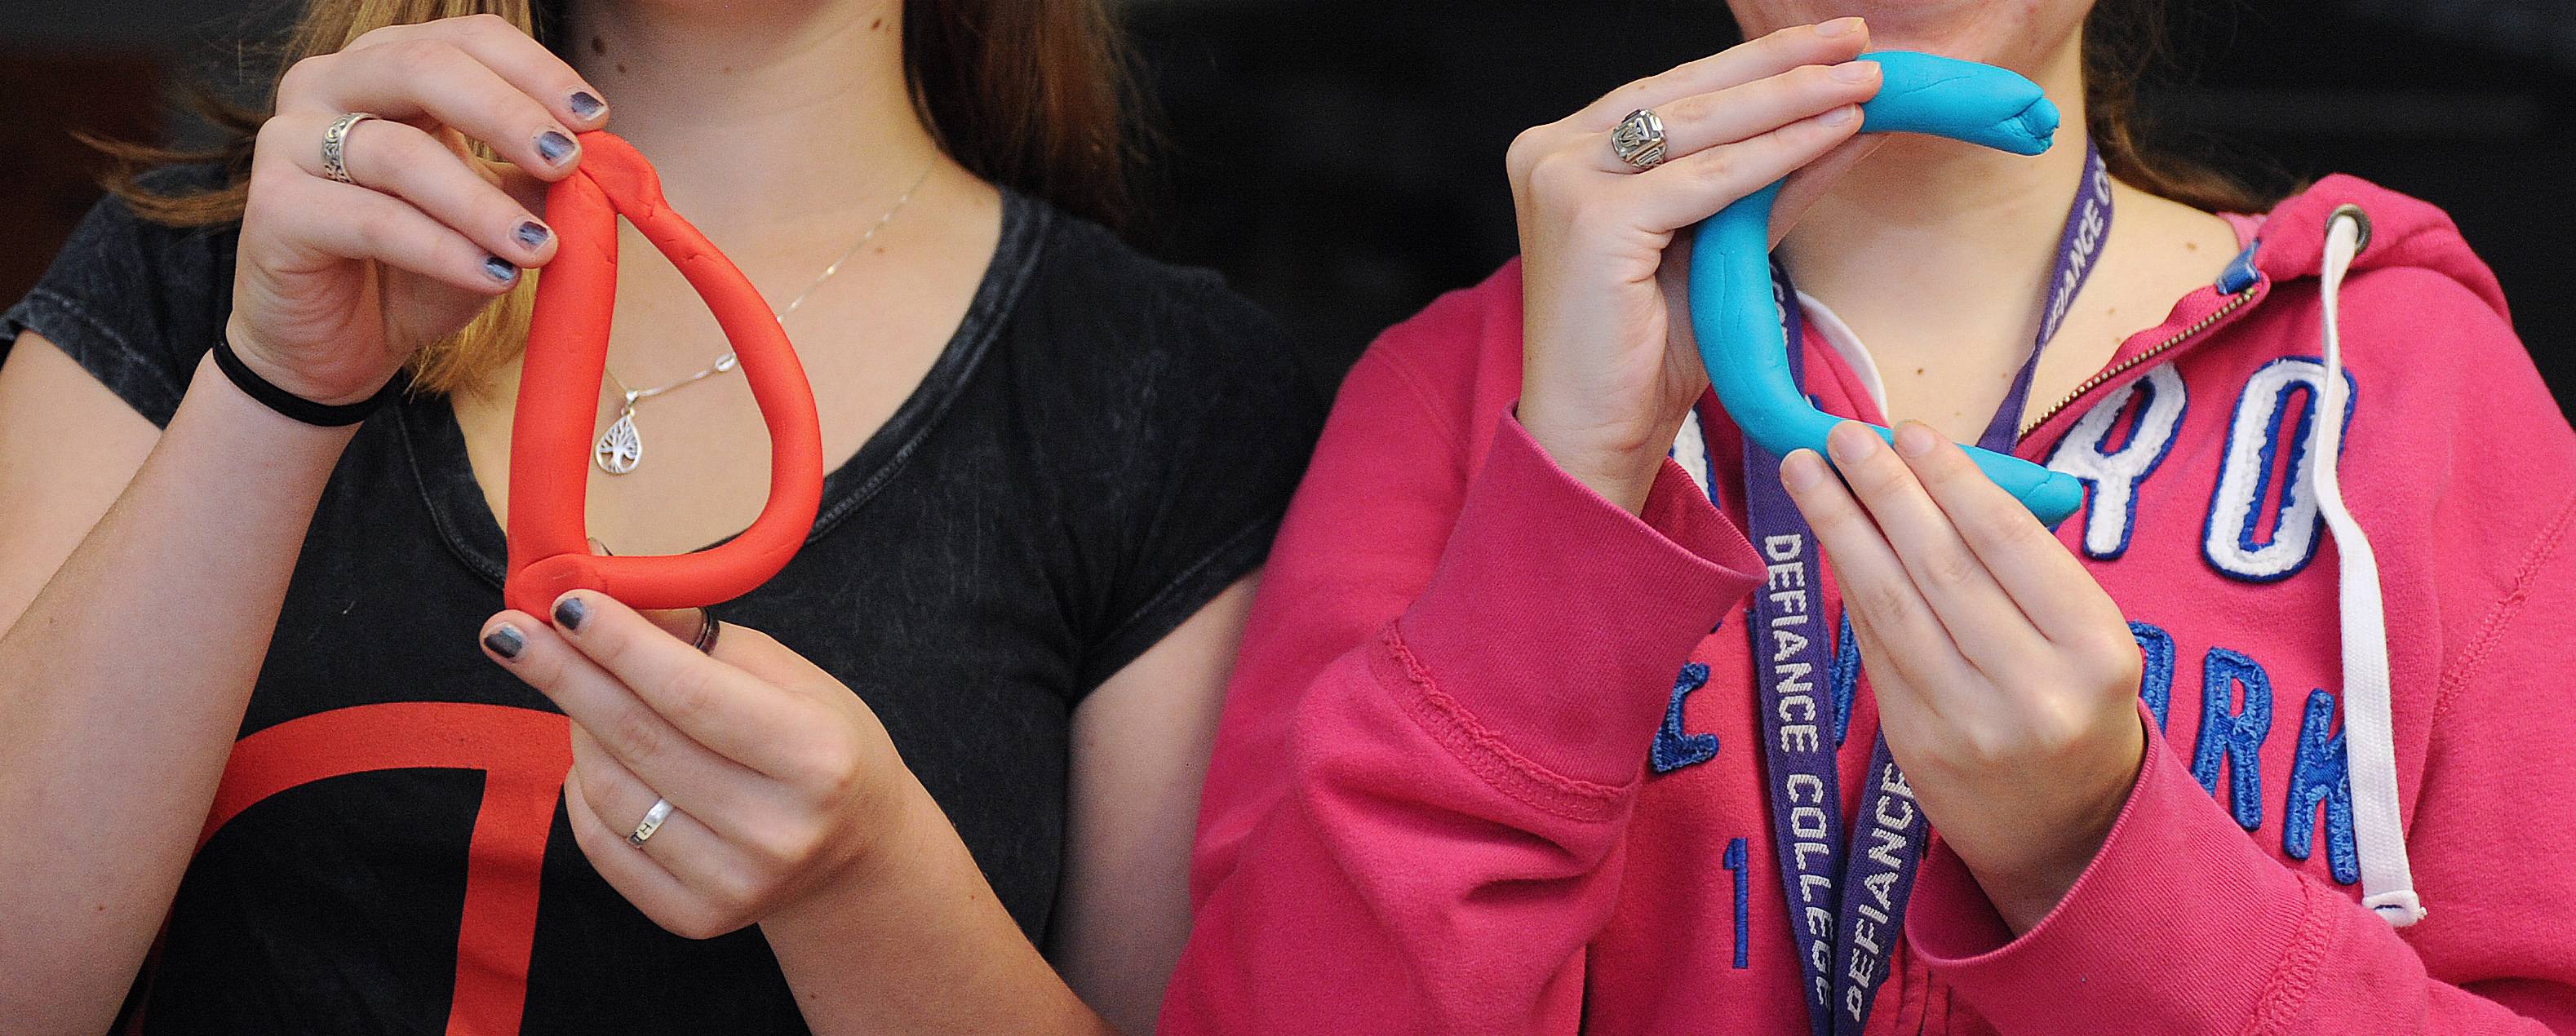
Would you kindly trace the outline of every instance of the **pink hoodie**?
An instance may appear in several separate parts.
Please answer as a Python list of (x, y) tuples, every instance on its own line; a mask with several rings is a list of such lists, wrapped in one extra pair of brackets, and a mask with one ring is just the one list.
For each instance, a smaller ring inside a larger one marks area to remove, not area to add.
[[(2576, 653), (2576, 553), (2560, 547), (2576, 502), (2576, 441), (2514, 337), (2497, 284), (2437, 209), (2339, 176), (2238, 229), (2259, 244), (2223, 283), (2180, 299), (2164, 325), (2130, 338), (2097, 384), (2048, 413), (2018, 452), (2089, 480), (2089, 504), (2058, 531), (2129, 616), (2146, 658), (2147, 760), (2123, 814), (2087, 872), (2043, 924), (2013, 939), (1955, 856), (1935, 847), (1868, 1025), (1870, 1033), (2576, 1032)], [(1353, 370), (1265, 573), (1206, 786), (1193, 879), (1198, 921), (1163, 1014), (1164, 1033), (1807, 1033), (1809, 1024), (1765, 808), (1745, 615), (1762, 563), (1743, 537), (1739, 435), (1718, 416), (1712, 429), (1723, 511), (1668, 463), (1640, 519), (1598, 498), (1557, 469), (1509, 416), (1520, 382), (1519, 269), (1513, 265), (1386, 333)], [(2384, 606), (2398, 809), (2425, 918), (2399, 929), (2358, 905), (2361, 863), (2407, 864), (2355, 825), (2341, 704), (2344, 630), (2338, 540), (2319, 519), (2313, 445), (2325, 225), (2346, 202), (2367, 212), (2373, 233), (2341, 291), (2342, 364), (2351, 388), (2339, 493), (2375, 548), (2378, 591), (2352, 607)], [(1880, 421), (1866, 375), (1808, 320), (1808, 390), (1831, 412)], [(1842, 803), (1853, 809), (1877, 717), (1861, 680), (1841, 743)], [(1687, 661), (1708, 666), (1707, 686), (1675, 678)]]

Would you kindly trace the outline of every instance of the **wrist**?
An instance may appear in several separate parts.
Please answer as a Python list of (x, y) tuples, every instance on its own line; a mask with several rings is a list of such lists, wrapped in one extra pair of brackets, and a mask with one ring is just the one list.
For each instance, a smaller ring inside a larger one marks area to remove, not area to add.
[(907, 773), (901, 803), (862, 856), (813, 890), (776, 910), (759, 923), (808, 1026), (816, 1032), (932, 1031), (1103, 1034), (1110, 1031), (1056, 975), (985, 881), (971, 853), (927, 792)]
[(317, 376), (278, 359), (238, 313), (224, 325), (217, 343), (228, 346), (244, 371), (258, 381), (314, 406), (344, 406), (362, 404), (382, 393), (387, 385), (402, 377), (400, 366), (388, 373), (374, 369), (328, 372), (331, 376)]
[(939, 871), (940, 850), (949, 844), (962, 846), (939, 806), (907, 770), (879, 818), (861, 825), (867, 843), (827, 873), (818, 876), (803, 892), (781, 902), (759, 923), (790, 943), (802, 939), (828, 940), (850, 936), (849, 925), (885, 912), (885, 906), (920, 894), (919, 882)]
[(1516, 410), (1515, 418), (1561, 471), (1630, 514), (1641, 514), (1668, 451), (1651, 447), (1652, 435), (1640, 438), (1569, 429), (1525, 403)]
[(307, 425), (334, 429), (362, 422), (402, 392), (409, 384), (399, 370), (377, 387), (352, 398), (300, 392), (281, 384), (258, 368), (269, 365), (234, 348), (228, 338), (218, 338), (208, 357), (228, 382), (242, 394), (276, 414)]
[(2097, 859), (2134, 792), (2144, 761), (2142, 744), (2124, 768), (2116, 768), (2100, 783), (2104, 792), (2045, 811), (2053, 818), (2041, 825), (2027, 825), (2006, 838), (1996, 839), (1986, 852), (1966, 851), (1955, 840), (1952, 845), (1999, 915), (2017, 937), (2036, 927), (2052, 912)]
[[(250, 394), (222, 370), (212, 350), (207, 351), (192, 374), (191, 386), (181, 404), (180, 414), (195, 413), (212, 416), (232, 430), (226, 434), (244, 437), (245, 442), (257, 442), (272, 452), (291, 441), (309, 441), (333, 459), (359, 429), (359, 425), (314, 425), (285, 415)], [(174, 428), (180, 418), (173, 416)]]
[(1998, 915), (2016, 937), (2028, 933), (2045, 919), (2072, 889), (2098, 853), (2107, 832), (2099, 832), (2080, 842), (2060, 844), (2063, 851), (2015, 860), (2010, 865), (1968, 863), (1968, 869)]

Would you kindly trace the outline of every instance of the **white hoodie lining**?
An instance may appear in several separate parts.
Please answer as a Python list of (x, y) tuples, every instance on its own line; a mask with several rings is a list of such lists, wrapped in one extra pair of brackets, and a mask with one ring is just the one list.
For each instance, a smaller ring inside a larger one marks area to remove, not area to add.
[[(1844, 322), (1820, 301), (1801, 290), (1794, 293), (1800, 304), (1804, 323), (1813, 328), (1854, 373), (1859, 384), (1883, 416), (1888, 409), (1881, 376), (1870, 354)], [(1685, 417), (1669, 455), (1687, 472), (1704, 495), (1710, 490), (1706, 481), (1708, 468), (1698, 415), (1696, 409)]]

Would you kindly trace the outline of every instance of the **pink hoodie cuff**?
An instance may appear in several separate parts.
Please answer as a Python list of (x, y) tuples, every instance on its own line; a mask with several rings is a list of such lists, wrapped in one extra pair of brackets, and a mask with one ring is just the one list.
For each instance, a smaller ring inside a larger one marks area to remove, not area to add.
[(1924, 860), (1907, 921), (1907, 937), (1936, 977), (1951, 985), (2001, 1031), (2052, 1031), (2071, 1018), (2098, 1019), (2097, 1033), (2234, 1032), (2279, 1009), (2294, 976), (2314, 969), (2304, 956), (2321, 944), (2333, 918), (2317, 912), (2299, 877), (2270, 857), (2226, 814), (2180, 762), (2149, 716), (2145, 762), (2126, 806), (2092, 862), (2051, 914), (2015, 940), (1963, 863), (1944, 847)]
[(1461, 714), (1460, 722), (1559, 777), (1615, 787), (1636, 779), (1680, 666), (1725, 613), (1759, 581), (1760, 561), (1740, 530), (1714, 509), (1679, 466), (1666, 460), (1639, 515), (1631, 515), (1562, 471), (1508, 412), (1502, 416), (1484, 465), (1471, 481), (1460, 517), (1425, 591), (1395, 623), (1395, 639), (1419, 682)]

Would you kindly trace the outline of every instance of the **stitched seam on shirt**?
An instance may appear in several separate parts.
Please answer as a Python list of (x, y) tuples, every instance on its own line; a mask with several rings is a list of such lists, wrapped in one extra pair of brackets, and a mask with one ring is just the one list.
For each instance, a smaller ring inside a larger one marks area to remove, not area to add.
[[(113, 344), (119, 351), (119, 360), (134, 361), (141, 358), (132, 342), (112, 327), (96, 317), (76, 300), (55, 291), (39, 288), (29, 292), (26, 301), (41, 300), (59, 309), (63, 315), (85, 325), (91, 332)], [(160, 382), (160, 387), (169, 392), (174, 402), (185, 394), (186, 385), (172, 382), (160, 368), (149, 363), (129, 362), (125, 365)], [(94, 352), (83, 343), (56, 341), (55, 336), (47, 335), (47, 339), (70, 355), (70, 349), (79, 347), (84, 354)], [(28, 329), (43, 334), (41, 329), (28, 324)]]
[(2576, 495), (2571, 495), (2535, 542), (2516, 575), (2511, 588), (2496, 604), (2459, 666), (2441, 682), (2430, 720), (2437, 730), (2446, 717), (2459, 690), (2481, 671), (2487, 658), (2503, 640), (2504, 631), (2528, 600), (2531, 586), (2563, 540), (2572, 518), (2576, 518)]
[(1462, 435), (1438, 397), (1431, 390), (1428, 383), (1400, 354), (1391, 352), (1384, 355), (1384, 361), (1393, 376), (1401, 383), (1425, 416), (1431, 420), (1442, 441), (1453, 454), (1459, 451)]
[(1499, 735), (1482, 725), (1465, 706), (1439, 688), (1390, 623), (1379, 638), (1388, 658), (1401, 668), (1401, 675), (1418, 693), (1396, 695), (1407, 714), (1456, 758), (1495, 789), (1531, 807), (1564, 819), (1593, 824), (1611, 819), (1625, 797), (1625, 790), (1557, 774), (1517, 752)]
[(2300, 1015), (2300, 1008), (2317, 977), (2326, 949), (2326, 938), (2338, 913), (2349, 903), (2339, 895), (2330, 900), (2321, 900), (2320, 890), (2304, 877), (2297, 879), (2302, 903), (2302, 917), (2287, 952), (2275, 970), (2242, 1031), (2247, 1036), (2266, 1036), (2287, 1032)]
[[(1238, 530), (1213, 549), (1185, 568), (1099, 640), (1101, 644), (1116, 644), (1146, 616), (1156, 614), (1166, 601), (1193, 586), (1201, 572), (1237, 551), (1245, 539), (1276, 528), (1285, 510), (1286, 502), (1282, 501), (1279, 507), (1266, 513), (1265, 517)], [(1090, 683), (1094, 686), (1112, 674), (1104, 673)], [(1192, 616), (1184, 615), (1180, 621), (1185, 622)]]
[[(469, 570), (496, 588), (504, 587), (507, 576), (506, 564), (497, 564), (473, 546), (465, 530), (446, 513), (429, 486), (429, 476), (415, 440), (408, 410), (409, 400), (403, 400), (390, 406), (395, 432), (420, 502), (426, 511), (444, 547)], [(452, 405), (441, 399), (438, 405)]]
[[(961, 324), (923, 379), (889, 418), (840, 468), (827, 473), (823, 506), (802, 542), (814, 543), (868, 503), (903, 471), (924, 442), (943, 426), (948, 410), (968, 393), (970, 380), (981, 373), (995, 340), (1019, 317), (1019, 300), (1037, 268), (1047, 257), (1055, 218), (1052, 208), (1025, 197), (1014, 202), (1006, 192), (1006, 214), (1015, 203), (1026, 211), (1023, 224), (1005, 226), (1006, 232)], [(854, 463), (866, 455), (878, 436), (892, 429), (904, 437), (877, 467), (862, 474), (853, 471)], [(849, 471), (864, 480), (844, 494), (836, 493), (835, 476)], [(943, 392), (935, 398), (920, 397), (922, 385), (944, 377)], [(993, 268), (1005, 261), (1017, 262), (1013, 269), (996, 277)], [(1005, 248), (1022, 248), (1026, 252), (1010, 257), (999, 252)], [(893, 428), (899, 422), (910, 422), (908, 428)], [(926, 404), (916, 412), (915, 402)]]

